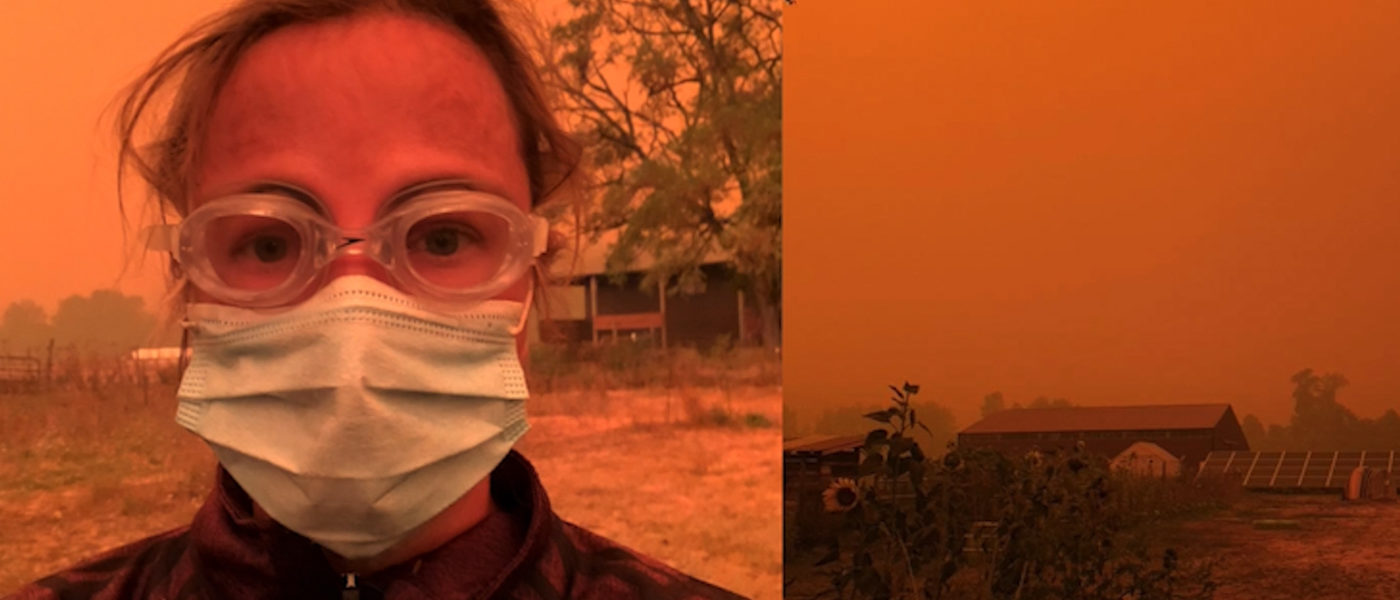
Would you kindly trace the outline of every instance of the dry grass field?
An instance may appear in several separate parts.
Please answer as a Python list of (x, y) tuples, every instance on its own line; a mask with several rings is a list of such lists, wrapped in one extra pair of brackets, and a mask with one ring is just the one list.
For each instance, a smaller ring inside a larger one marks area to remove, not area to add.
[[(781, 594), (780, 388), (774, 386), (713, 389), (639, 390), (581, 393), (554, 392), (531, 399), (532, 429), (517, 447), (536, 464), (557, 511), (566, 518), (702, 578), (756, 599), (777, 599)], [(174, 424), (173, 389), (133, 389), (0, 397), (0, 594), (102, 550), (187, 523), (202, 500), (211, 482), (213, 458), (203, 443)]]
[[(1159, 543), (1180, 549), (1182, 556), (1215, 559), (1218, 565), (1215, 579), (1220, 585), (1215, 600), (1383, 600), (1400, 598), (1400, 503), (1376, 501), (1344, 502), (1336, 496), (1304, 496), (1261, 494), (1248, 494), (1231, 508), (1199, 520), (1186, 521), (1164, 531)], [(1296, 529), (1262, 529), (1255, 526), (1258, 520), (1283, 520), (1296, 522)]]

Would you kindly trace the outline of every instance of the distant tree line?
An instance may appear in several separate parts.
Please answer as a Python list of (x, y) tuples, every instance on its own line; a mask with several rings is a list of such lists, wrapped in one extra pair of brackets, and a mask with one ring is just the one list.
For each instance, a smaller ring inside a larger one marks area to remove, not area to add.
[(1338, 393), (1349, 381), (1339, 373), (1317, 373), (1310, 369), (1305, 369), (1292, 376), (1291, 380), (1295, 387), (1292, 395), (1294, 407), (1289, 423), (1284, 425), (1275, 424), (1266, 426), (1253, 414), (1244, 416), (1241, 425), (1252, 449), (1268, 451), (1289, 450), (1392, 450), (1400, 447), (1400, 416), (1393, 407), (1375, 419), (1360, 418), (1337, 400)]
[(985, 395), (980, 410), (980, 415), (984, 418), (994, 413), (1002, 411), (1008, 408), (1014, 409), (1029, 408), (1033, 409), (1044, 408), (1054, 408), (1071, 407), (1075, 404), (1064, 398), (1055, 398), (1044, 396), (1037, 397), (1024, 406), (1019, 403), (1013, 403), (1010, 407), (1006, 406), (1002, 393), (998, 391)]
[[(52, 343), (59, 348), (74, 348), (102, 354), (120, 354), (155, 341), (157, 317), (146, 308), (143, 298), (130, 296), (115, 290), (97, 290), (88, 295), (72, 295), (61, 301), (51, 317), (38, 303), (28, 299), (17, 300), (9, 304), (0, 317), (0, 354), (39, 356)], [(170, 335), (166, 334), (163, 341), (169, 342)]]

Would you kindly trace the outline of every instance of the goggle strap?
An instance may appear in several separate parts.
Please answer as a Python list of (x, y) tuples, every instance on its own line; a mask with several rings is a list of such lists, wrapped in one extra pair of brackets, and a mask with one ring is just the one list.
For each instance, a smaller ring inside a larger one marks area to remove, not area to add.
[(548, 246), (549, 230), (549, 224), (547, 220), (537, 215), (531, 215), (531, 219), (534, 224), (532, 257), (537, 258), (543, 255), (546, 251)]
[(142, 234), (146, 241), (146, 250), (156, 252), (174, 252), (179, 246), (179, 229), (177, 225), (169, 224), (150, 225), (142, 229)]

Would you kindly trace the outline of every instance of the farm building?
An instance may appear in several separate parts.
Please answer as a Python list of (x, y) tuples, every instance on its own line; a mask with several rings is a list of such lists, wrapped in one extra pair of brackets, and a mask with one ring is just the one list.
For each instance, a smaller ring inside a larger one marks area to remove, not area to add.
[[(582, 247), (576, 261), (566, 254), (551, 266), (553, 280), (565, 282), (552, 287), (544, 303), (536, 303), (537, 319), (532, 319), (530, 336), (536, 340), (570, 342), (597, 342), (621, 338), (651, 340), (660, 346), (685, 345), (706, 348), (725, 336), (733, 343), (753, 344), (758, 342), (761, 328), (756, 309), (746, 304), (746, 299), (726, 264), (726, 255), (713, 251), (701, 266), (706, 282), (704, 291), (697, 294), (666, 296), (659, 287), (642, 289), (641, 282), (652, 261), (641, 257), (616, 281), (606, 268), (607, 244), (599, 243)], [(537, 311), (547, 305), (547, 313)]]
[(815, 533), (830, 529), (832, 517), (824, 512), (822, 504), (822, 491), (828, 487), (833, 479), (838, 477), (853, 478), (857, 475), (860, 457), (860, 449), (866, 439), (864, 435), (835, 436), (831, 435), (812, 435), (786, 440), (783, 445), (784, 475), (784, 506), (785, 530), (793, 531), (798, 541), (810, 541)]
[(1109, 406), (1011, 409), (991, 414), (958, 433), (958, 446), (966, 448), (987, 448), (1011, 454), (1022, 454), (1034, 449), (1047, 450), (1066, 447), (1082, 441), (1088, 451), (1110, 458), (1117, 457), (1137, 442), (1150, 442), (1179, 460), (1184, 471), (1191, 472), (1213, 451), (1248, 451), (1248, 444), (1232, 408), (1227, 404), (1196, 404), (1188, 405)]
[(1134, 443), (1111, 460), (1111, 468), (1146, 477), (1165, 479), (1179, 475), (1181, 471), (1181, 460), (1160, 446), (1150, 442), (1140, 441)]
[(785, 482), (793, 482), (806, 477), (818, 477), (828, 479), (834, 477), (855, 477), (859, 463), (859, 450), (865, 440), (866, 435), (811, 435), (785, 440), (783, 445)]
[(1212, 477), (1227, 477), (1238, 479), (1245, 489), (1260, 491), (1341, 493), (1347, 490), (1354, 473), (1359, 469), (1378, 472), (1377, 478), (1400, 487), (1400, 450), (1381, 450), (1377, 451), (1282, 451), (1261, 452), (1241, 451), (1222, 451), (1210, 453), (1196, 475), (1197, 479)]

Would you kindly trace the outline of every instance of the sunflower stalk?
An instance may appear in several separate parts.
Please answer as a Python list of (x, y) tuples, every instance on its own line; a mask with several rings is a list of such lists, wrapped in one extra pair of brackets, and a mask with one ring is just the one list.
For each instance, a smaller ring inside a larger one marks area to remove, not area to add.
[(880, 526), (883, 532), (892, 540), (902, 556), (905, 568), (908, 578), (910, 592), (917, 598), (922, 596), (922, 588), (921, 583), (915, 573), (909, 555), (907, 543), (900, 535), (892, 531), (882, 522)]

